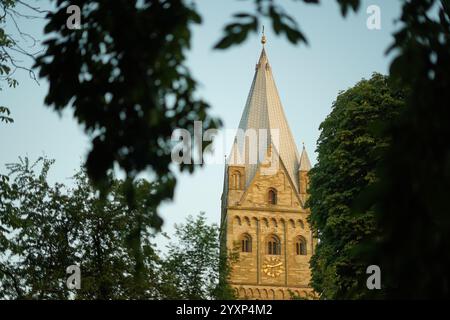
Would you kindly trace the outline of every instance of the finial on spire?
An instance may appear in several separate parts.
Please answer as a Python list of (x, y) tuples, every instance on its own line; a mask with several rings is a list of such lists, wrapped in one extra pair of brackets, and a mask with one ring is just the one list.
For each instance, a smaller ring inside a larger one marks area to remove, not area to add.
[(267, 42), (264, 29), (264, 25), (263, 24), (262, 35), (261, 42), (263, 45)]

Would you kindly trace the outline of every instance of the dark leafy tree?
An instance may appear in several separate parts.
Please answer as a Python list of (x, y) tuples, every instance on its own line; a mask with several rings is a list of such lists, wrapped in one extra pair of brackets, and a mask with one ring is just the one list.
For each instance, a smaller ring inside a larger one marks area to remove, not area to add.
[[(154, 185), (139, 179), (135, 184), (136, 195), (134, 208), (128, 207), (126, 182), (113, 179), (111, 191), (107, 198), (100, 196), (83, 171), (75, 175), (71, 189), (61, 184), (50, 185), (46, 180), (53, 161), (42, 159), (32, 163), (26, 158), (15, 164), (8, 165), (9, 171), (8, 176), (0, 176), (0, 299), (131, 299), (216, 298), (229, 299), (233, 297), (227, 284), (220, 281), (219, 268), (223, 260), (219, 253), (218, 226), (207, 224), (204, 215), (189, 218), (184, 225), (178, 226), (176, 236), (168, 249), (168, 254), (163, 258), (152, 241), (154, 234), (149, 217), (145, 212), (154, 208), (146, 196), (154, 191)], [(66, 267), (76, 264), (81, 268), (81, 290), (68, 290), (66, 286)]]
[(378, 219), (377, 227), (383, 231), (382, 237), (378, 238), (371, 249), (369, 262), (376, 262), (381, 268), (384, 292), (388, 298), (450, 298), (450, 212), (450, 205), (448, 198), (450, 187), (450, 87), (450, 1), (412, 0), (404, 2), (401, 19), (401, 28), (395, 35), (395, 41), (391, 48), (397, 54), (391, 66), (391, 74), (411, 88), (407, 106), (401, 114), (398, 121), (386, 133), (392, 137), (392, 142), (379, 171), (380, 180), (377, 186), (369, 190), (372, 197), (366, 202), (366, 206), (376, 206)]
[[(8, 36), (4, 29), (4, 27), (6, 16), (6, 10), (7, 10), (14, 6), (15, 2), (14, 0), (0, 0), (0, 9), (3, 9), (4, 13), (0, 13), (0, 91), (2, 91), (2, 84), (5, 80), (9, 86), (13, 87), (17, 84), (15, 80), (10, 76), (11, 71), (10, 62), (10, 56), (7, 50), (13, 47), (14, 43), (12, 39)], [(9, 109), (4, 106), (0, 106), (0, 122), (4, 122), (8, 123), (13, 122), (13, 119), (9, 117), (10, 113)]]
[[(44, 11), (37, 7), (32, 6), (21, 0), (0, 0), (0, 85), (5, 81), (9, 87), (14, 87), (18, 84), (13, 76), (17, 70), (23, 70), (27, 72), (32, 79), (36, 80), (34, 71), (24, 62), (24, 58), (29, 58), (34, 59), (37, 53), (32, 51), (39, 42), (31, 35), (23, 31), (21, 27), (21, 19), (36, 19), (41, 18)], [(8, 23), (9, 31), (7, 32), (5, 28)]]
[[(132, 234), (140, 222), (151, 225), (140, 212), (149, 210), (147, 194), (152, 192), (152, 185), (144, 181), (136, 182), (136, 206), (131, 210), (127, 205), (124, 183), (120, 181), (114, 181), (108, 200), (99, 196), (82, 171), (74, 177), (75, 186), (70, 189), (61, 184), (49, 185), (47, 181), (48, 170), (53, 162), (43, 158), (32, 164), (25, 158), (21, 163), (9, 165), (10, 175), (1, 181), (0, 198), (0, 297), (26, 299), (67, 299), (71, 297), (81, 299), (153, 298), (157, 296), (155, 283), (158, 258), (151, 241), (152, 235), (149, 227), (140, 229), (140, 248), (128, 243)], [(79, 265), (82, 273), (82, 283), (81, 290), (70, 292), (66, 286), (66, 267), (75, 264)], [(136, 253), (141, 256), (142, 265), (136, 265)]]
[[(218, 49), (225, 49), (231, 46), (244, 42), (250, 33), (260, 32), (261, 20), (267, 18), (271, 22), (273, 30), (277, 35), (282, 34), (286, 37), (288, 41), (294, 44), (300, 43), (308, 44), (307, 38), (302, 32), (298, 23), (280, 4), (272, 0), (252, 0), (255, 5), (255, 10), (251, 12), (240, 12), (233, 15), (233, 21), (225, 26), (223, 38), (214, 47)], [(340, 7), (342, 15), (346, 16), (349, 10), (357, 11), (360, 4), (360, 0), (337, 0)], [(320, 0), (303, 0), (297, 2), (302, 2), (310, 4), (319, 4)]]
[(7, 10), (11, 9), (15, 4), (15, 0), (0, 0), (0, 8), (3, 12), (0, 15), (0, 76), (1, 81), (0, 83), (6, 80), (11, 85), (11, 79), (9, 76), (11, 69), (10, 64), (11, 60), (11, 56), (7, 50), (14, 46), (14, 41), (9, 37), (4, 28), (7, 15), (6, 14)]
[[(92, 137), (92, 149), (86, 161), (88, 174), (98, 186), (106, 180), (108, 170), (116, 163), (123, 169), (131, 181), (141, 171), (148, 169), (158, 182), (154, 192), (149, 196), (156, 207), (163, 199), (172, 199), (175, 182), (175, 177), (169, 166), (171, 162), (172, 132), (175, 128), (186, 128), (193, 134), (193, 120), (202, 121), (204, 128), (216, 128), (221, 122), (207, 114), (210, 105), (196, 95), (197, 82), (193, 79), (185, 63), (185, 55), (190, 46), (192, 24), (199, 24), (202, 20), (193, 7), (180, 0), (172, 1), (90, 1), (55, 1), (57, 9), (48, 15), (48, 23), (44, 31), (51, 36), (45, 43), (46, 52), (37, 59), (36, 65), (40, 71), (40, 76), (49, 80), (50, 86), (45, 102), (57, 111), (72, 105), (74, 115)], [(78, 5), (82, 12), (80, 30), (71, 30), (66, 27), (68, 16), (66, 9), (70, 5)], [(153, 219), (154, 227), (159, 228), (162, 220)], [(182, 165), (180, 169), (192, 171), (195, 167)], [(130, 199), (133, 194), (130, 188)]]
[[(147, 195), (153, 192), (154, 186), (144, 180), (137, 181), (134, 187), (136, 191), (135, 204), (132, 209), (127, 205), (126, 192), (126, 183), (117, 180), (113, 181), (111, 191), (107, 199), (98, 196), (83, 171), (75, 176), (76, 186), (72, 191), (72, 199), (67, 205), (67, 213), (80, 225), (74, 234), (74, 244), (77, 260), (81, 267), (83, 284), (81, 290), (76, 292), (76, 299), (152, 299), (157, 298), (157, 288), (156, 283), (159, 258), (152, 241), (153, 233), (150, 228), (151, 222), (144, 220), (152, 217), (145, 213), (154, 206), (149, 202)], [(138, 224), (142, 224), (148, 227), (142, 227)]]
[(220, 252), (218, 229), (217, 225), (207, 225), (205, 215), (202, 213), (196, 217), (189, 216), (185, 224), (176, 225), (176, 241), (170, 244), (167, 257), (164, 262), (161, 269), (163, 279), (166, 279), (164, 289), (166, 299), (188, 299), (192, 300), (205, 299), (232, 299), (233, 295), (231, 290), (225, 281), (220, 281), (221, 273), (221, 264), (223, 261)]
[(359, 249), (361, 243), (378, 235), (375, 225), (375, 216), (373, 210), (353, 211), (354, 201), (365, 187), (374, 184), (377, 180), (375, 172), (377, 164), (389, 144), (390, 137), (378, 134), (380, 126), (392, 122), (405, 107), (405, 91), (398, 88), (388, 77), (375, 73), (370, 80), (363, 80), (351, 88), (339, 94), (332, 107), (332, 112), (320, 126), (321, 132), (317, 147), (318, 163), (310, 172), (310, 197), (307, 203), (311, 210), (310, 221), (320, 240), (316, 251), (311, 260), (312, 274), (312, 285), (322, 298), (331, 299), (354, 298), (366, 298), (369, 294), (366, 285), (366, 260), (362, 258)]
[[(15, 88), (18, 84), (14, 76), (17, 70), (26, 70), (32, 79), (36, 80), (34, 72), (28, 67), (24, 63), (22, 58), (29, 58), (33, 59), (36, 53), (29, 51), (37, 44), (37, 40), (31, 35), (21, 30), (19, 19), (24, 18), (38, 18), (39, 16), (21, 13), (27, 9), (35, 14), (39, 14), (44, 13), (38, 7), (34, 7), (20, 0), (0, 0), (0, 92), (2, 91), (5, 82), (8, 87)], [(14, 121), (10, 116), (10, 110), (5, 106), (0, 105), (0, 122), (10, 123)], [(5, 28), (8, 23), (10, 26), (10, 32), (7, 32)]]
[[(7, 178), (3, 179), (0, 191), (0, 213), (1, 241), (2, 249), (0, 253), (0, 297), (5, 298), (36, 298), (40, 299), (51, 298), (67, 298), (69, 293), (64, 290), (64, 284), (62, 280), (65, 276), (65, 268), (73, 263), (74, 259), (73, 251), (70, 246), (67, 231), (71, 226), (67, 221), (63, 208), (66, 198), (61, 192), (62, 186), (58, 184), (51, 188), (45, 179), (52, 162), (47, 160), (34, 163), (29, 163), (28, 159), (24, 159), (21, 163), (9, 166), (10, 173)], [(41, 163), (42, 167), (39, 173), (35, 173), (36, 166)]]

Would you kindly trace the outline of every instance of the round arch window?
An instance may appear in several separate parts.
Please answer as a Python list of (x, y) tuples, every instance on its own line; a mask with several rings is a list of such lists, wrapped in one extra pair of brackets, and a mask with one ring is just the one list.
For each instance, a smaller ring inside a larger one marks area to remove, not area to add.
[(270, 190), (269, 188), (268, 195), (268, 201), (270, 205), (276, 205), (277, 203), (277, 191), (275, 189), (271, 188)]
[(272, 235), (268, 237), (266, 245), (267, 249), (267, 254), (270, 255), (280, 255), (281, 253), (281, 243), (278, 237), (274, 235)]
[(307, 243), (305, 238), (301, 236), (300, 236), (296, 238), (295, 245), (296, 255), (307, 255)]
[(252, 252), (252, 239), (250, 235), (248, 234), (243, 234), (241, 237), (241, 252), (245, 252), (249, 253)]

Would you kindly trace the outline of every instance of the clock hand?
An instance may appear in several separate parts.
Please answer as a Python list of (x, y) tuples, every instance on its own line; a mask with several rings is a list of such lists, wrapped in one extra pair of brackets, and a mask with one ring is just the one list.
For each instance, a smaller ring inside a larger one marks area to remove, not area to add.
[(280, 263), (274, 265), (270, 265), (267, 267), (274, 268), (282, 265), (281, 261)]

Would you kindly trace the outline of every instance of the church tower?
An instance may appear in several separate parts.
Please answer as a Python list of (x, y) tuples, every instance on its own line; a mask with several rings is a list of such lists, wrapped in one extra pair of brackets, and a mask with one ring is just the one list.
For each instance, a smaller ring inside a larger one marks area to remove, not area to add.
[(221, 234), (222, 248), (230, 255), (237, 256), (231, 262), (231, 271), (229, 282), (239, 299), (290, 299), (292, 295), (304, 298), (313, 298), (317, 296), (309, 286), (311, 276), (309, 262), (317, 241), (313, 237), (307, 219), (310, 211), (304, 207), (307, 197), (308, 175), (311, 165), (304, 145), (300, 156), (287, 122), (264, 47), (266, 40), (264, 33), (262, 39), (263, 48), (256, 69), (251, 87), (231, 152), (225, 167), (224, 186), (222, 198)]

